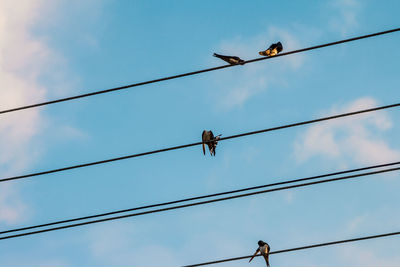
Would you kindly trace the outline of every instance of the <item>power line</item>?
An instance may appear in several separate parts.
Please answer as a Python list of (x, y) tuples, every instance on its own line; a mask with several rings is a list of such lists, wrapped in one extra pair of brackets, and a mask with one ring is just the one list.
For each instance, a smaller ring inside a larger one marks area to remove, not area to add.
[[(70, 166), (61, 168), (38, 172), (22, 175), (10, 177), (0, 179), (0, 182), (4, 182), (14, 180), (43, 175), (65, 171), (75, 169), (97, 165), (128, 159), (153, 154), (169, 151), (190, 147), (203, 144), (201, 142), (197, 142), (188, 144), (166, 148), (135, 154), (98, 161)], [(239, 134), (220, 138), (219, 142), (220, 141), (242, 137), (257, 134), (289, 128), (298, 126), (320, 122), (354, 115), (382, 110), (396, 107), (400, 107), (400, 103), (393, 104), (372, 108), (351, 112), (325, 117), (320, 118), (311, 120), (269, 128), (266, 129), (249, 132)]]
[(55, 225), (90, 219), (107, 216), (139, 210), (152, 208), (170, 205), (185, 202), (224, 195), (237, 193), (269, 187), (300, 182), (308, 181), (326, 177), (339, 175), (349, 173), (363, 171), (378, 168), (387, 167), (400, 164), (400, 161), (394, 162), (364, 167), (342, 171), (334, 172), (320, 175), (297, 179), (278, 182), (262, 185), (238, 189), (234, 190), (211, 194), (188, 198), (172, 201), (154, 204), (132, 208), (108, 212), (104, 213), (69, 219), (56, 221), (32, 226), (24, 227), (13, 229), (8, 230), (0, 231), (0, 235), (15, 232), (23, 231)]
[[(127, 85), (83, 94), (39, 103), (19, 107), (0, 111), (0, 114), (8, 113), (31, 108), (63, 102), (92, 96), (121, 90), (145, 85), (169, 80), (195, 75), (203, 73), (236, 66), (237, 65), (224, 65), (216, 67), (190, 72), (186, 73), (142, 82)], [(291, 51), (284, 53), (279, 54), (273, 57), (263, 57), (245, 61), (246, 64), (269, 59), (303, 52), (330, 46), (337, 45), (343, 43), (350, 42), (358, 40), (391, 33), (396, 32), (400, 30), (400, 28), (397, 28), (389, 30), (356, 37), (323, 44), (301, 49)]]
[(25, 236), (37, 234), (64, 229), (82, 226), (97, 223), (121, 219), (130, 217), (134, 217), (149, 214), (162, 212), (172, 210), (207, 204), (217, 202), (233, 199), (251, 196), (261, 194), (278, 191), (309, 186), (319, 184), (343, 180), (353, 179), (359, 177), (372, 175), (400, 170), (400, 166), (396, 168), (392, 168), (376, 171), (346, 176), (328, 179), (293, 185), (280, 187), (276, 188), (259, 191), (231, 196), (198, 202), (170, 207), (135, 213), (100, 219), (90, 221), (67, 225), (50, 228), (34, 231), (0, 237), (0, 240), (15, 238)]
[[(315, 248), (319, 247), (330, 246), (334, 245), (347, 243), (361, 241), (365, 240), (381, 238), (386, 237), (398, 235), (400, 235), (400, 232), (390, 232), (392, 233), (387, 233), (362, 237), (344, 240), (341, 240), (311, 245), (293, 248), (286, 249), (275, 251), (271, 251), (270, 254), (277, 254), (291, 252), (295, 251)], [(208, 265), (221, 263), (230, 261), (234, 261), (238, 260), (247, 259), (252, 257), (252, 255), (248, 256), (246, 256), (231, 258), (220, 260), (196, 264), (182, 266), (185, 267), (194, 267)], [(258, 256), (262, 256), (260, 255), (255, 255)]]
[(258, 189), (275, 186), (306, 181), (313, 180), (326, 177), (339, 175), (353, 172), (357, 172), (367, 170), (378, 168), (387, 167), (400, 164), (400, 161), (396, 162), (388, 163), (383, 164), (375, 165), (353, 169), (342, 171), (335, 172), (314, 176), (303, 178), (278, 182), (262, 185), (250, 187), (234, 190), (211, 194), (188, 198), (172, 201), (161, 203), (154, 204), (132, 208), (114, 211), (98, 214), (75, 218), (51, 222), (32, 226), (24, 227), (13, 229), (8, 230), (0, 231), (0, 235), (15, 232), (23, 231), (55, 225), (90, 219), (112, 215), (133, 211), (152, 208), (169, 205), (196, 200), (224, 195), (231, 194)]

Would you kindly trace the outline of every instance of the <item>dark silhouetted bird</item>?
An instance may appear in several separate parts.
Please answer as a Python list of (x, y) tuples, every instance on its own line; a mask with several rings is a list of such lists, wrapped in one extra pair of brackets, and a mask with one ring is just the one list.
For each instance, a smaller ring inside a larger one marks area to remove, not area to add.
[(267, 267), (271, 266), (269, 264), (269, 260), (270, 246), (265, 242), (261, 240), (257, 242), (259, 246), (254, 254), (249, 261), (250, 263), (254, 257), (259, 253), (263, 256), (266, 262), (267, 266)]
[(209, 131), (204, 130), (202, 134), (202, 141), (203, 153), (205, 156), (205, 146), (207, 143), (210, 153), (210, 154), (215, 156), (216, 151), (216, 147), (221, 135), (215, 136), (214, 138), (214, 135), (212, 131), (211, 130)]
[(222, 55), (214, 53), (213, 56), (217, 57), (227, 62), (232, 65), (239, 65), (237, 64), (244, 65), (245, 63), (246, 62), (238, 57), (234, 56), (230, 56)]
[(283, 50), (283, 46), (282, 46), (281, 42), (277, 42), (279, 43), (272, 44), (268, 49), (264, 51), (260, 51), (259, 54), (263, 56), (274, 56), (281, 52)]

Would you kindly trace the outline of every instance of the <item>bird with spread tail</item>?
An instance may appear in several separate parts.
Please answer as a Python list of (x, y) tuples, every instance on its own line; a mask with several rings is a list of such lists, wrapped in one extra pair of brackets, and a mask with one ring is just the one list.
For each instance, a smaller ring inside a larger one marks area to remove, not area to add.
[(245, 61), (236, 56), (230, 56), (222, 55), (215, 53), (214, 52), (213, 56), (221, 59), (227, 62), (232, 65), (239, 65), (237, 64), (244, 65), (245, 63)]
[(282, 46), (281, 42), (279, 42), (271, 45), (268, 49), (264, 51), (260, 51), (259, 54), (263, 56), (274, 56), (281, 52), (283, 50), (283, 46)]
[(252, 261), (255, 256), (259, 253), (263, 256), (266, 262), (267, 266), (268, 267), (270, 267), (269, 263), (269, 259), (270, 247), (267, 243), (261, 240), (257, 242), (259, 246), (254, 254), (249, 261), (250, 262)]
[(202, 134), (202, 143), (203, 153), (205, 156), (205, 145), (207, 144), (208, 147), (210, 152), (211, 156), (215, 155), (216, 151), (216, 147), (220, 138), (221, 134), (214, 137), (214, 135), (212, 131), (210, 130), (211, 131), (204, 130)]

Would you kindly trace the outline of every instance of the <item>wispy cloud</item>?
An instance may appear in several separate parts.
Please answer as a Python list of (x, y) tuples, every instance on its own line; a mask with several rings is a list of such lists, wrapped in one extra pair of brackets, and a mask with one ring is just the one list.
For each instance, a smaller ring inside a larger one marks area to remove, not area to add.
[[(34, 38), (29, 31), (39, 13), (42, 1), (20, 1), (17, 6), (14, 1), (5, 0), (0, 2), (0, 110), (6, 109), (42, 100), (45, 96), (46, 90), (37, 81), (44, 63), (51, 53), (44, 43)], [(37, 151), (31, 142), (38, 133), (43, 122), (43, 118), (37, 109), (13, 114), (4, 114), (0, 119), (0, 170), (3, 175), (26, 168), (37, 155)], [(19, 196), (18, 189), (14, 186), (2, 185), (0, 189), (0, 222), (14, 223), (24, 218), (26, 208)]]
[[(41, 82), (42, 76), (51, 73), (55, 76), (63, 71), (53, 66), (61, 67), (64, 63), (61, 56), (48, 46), (42, 38), (33, 34), (34, 28), (46, 13), (50, 5), (43, 0), (20, 0), (17, 5), (13, 0), (1, 0), (0, 6), (0, 110), (7, 109), (38, 102), (43, 101), (50, 90)], [(20, 172), (35, 162), (43, 151), (43, 147), (39, 145), (38, 138), (43, 132), (48, 120), (40, 113), (39, 109), (31, 109), (14, 113), (3, 114), (0, 118), (0, 172), (3, 176)], [(26, 208), (19, 196), (18, 187), (2, 185), (0, 189), (0, 222), (13, 223), (24, 217)]]
[[(160, 221), (155, 221), (143, 223), (124, 221), (119, 221), (109, 225), (105, 224), (92, 227), (85, 238), (87, 242), (91, 255), (95, 261), (99, 262), (98, 266), (179, 266), (200, 261), (199, 259), (205, 259), (204, 255), (210, 258), (216, 258), (220, 255), (239, 255), (248, 249), (233, 236), (211, 231), (200, 235), (196, 234), (191, 235), (190, 238), (181, 238), (177, 246), (174, 240), (167, 240), (163, 234), (155, 240), (153, 235), (158, 231), (164, 231), (159, 226)], [(194, 213), (197, 222), (208, 221), (213, 212), (204, 211)], [(224, 225), (216, 222), (214, 227), (224, 227)], [(202, 249), (200, 254), (197, 248)]]
[[(345, 118), (312, 126), (296, 140), (294, 147), (294, 154), (299, 162), (303, 162), (316, 157), (322, 157), (330, 159), (334, 159), (338, 162), (343, 163), (347, 161), (365, 164), (372, 164), (393, 161), (400, 159), (400, 151), (392, 148), (388, 142), (380, 136), (392, 127), (392, 121), (389, 116), (385, 111), (378, 112)], [(354, 111), (373, 107), (377, 106), (377, 102), (372, 98), (365, 97), (358, 99), (342, 108), (333, 108), (329, 111), (324, 113), (330, 115)]]
[(329, 20), (329, 25), (332, 30), (339, 32), (344, 36), (359, 26), (359, 20), (361, 8), (362, 6), (360, 2), (356, 0), (335, 0), (329, 3), (329, 8), (332, 12), (331, 11), (331, 16)]
[(398, 256), (389, 257), (387, 254), (381, 255), (374, 250), (367, 249), (356, 247), (356, 245), (351, 245), (346, 247), (346, 249), (341, 249), (339, 257), (349, 266), (356, 266), (371, 267), (380, 266), (391, 267), (395, 267), (400, 265), (400, 257)]
[(171, 250), (164, 246), (155, 244), (154, 242), (147, 244), (140, 238), (145, 230), (139, 231), (129, 223), (121, 222), (117, 222), (118, 227), (107, 227), (107, 225), (98, 226), (90, 232), (88, 238), (90, 251), (94, 258), (106, 266), (179, 266), (176, 256)]
[[(41, 1), (23, 1), (16, 5), (14, 1), (0, 1), (0, 34), (1, 38), (0, 45), (0, 109), (6, 109), (42, 100), (46, 93), (46, 89), (38, 83), (38, 78), (47, 60), (52, 52), (44, 43), (34, 38), (29, 31), (36, 18), (39, 14), (39, 10), (41, 6)], [(3, 172), (6, 171), (23, 168), (32, 161), (34, 157), (30, 143), (33, 137), (38, 133), (43, 120), (38, 110), (30, 110), (28, 111), (3, 115), (0, 119), (0, 168)]]
[[(280, 58), (278, 64), (272, 60), (269, 64), (257, 63), (250, 64), (242, 68), (238, 67), (230, 72), (219, 73), (215, 80), (216, 85), (219, 89), (217, 95), (219, 101), (218, 105), (227, 110), (237, 107), (241, 107), (250, 99), (268, 89), (272, 84), (283, 83), (287, 82), (283, 76), (278, 74), (285, 71), (296, 70), (302, 66), (304, 60), (301, 55), (293, 55), (295, 56)], [(256, 36), (249, 38), (238, 37), (231, 40), (223, 40), (219, 46), (218, 52), (222, 54), (236, 55), (244, 59), (249, 59), (258, 57), (258, 51), (265, 50), (271, 44), (278, 41), (281, 41), (286, 51), (292, 50), (300, 47), (300, 42), (292, 31), (277, 27), (269, 27), (265, 32)]]
[(22, 220), (26, 218), (25, 214), (27, 213), (27, 208), (20, 198), (19, 193), (17, 190), (9, 185), (3, 185), (0, 189), (0, 222), (4, 222), (8, 224), (13, 224)]

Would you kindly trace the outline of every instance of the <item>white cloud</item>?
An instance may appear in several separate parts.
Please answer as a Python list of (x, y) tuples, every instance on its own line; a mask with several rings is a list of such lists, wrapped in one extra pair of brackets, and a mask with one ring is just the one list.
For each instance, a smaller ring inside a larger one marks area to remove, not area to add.
[[(2, 110), (32, 103), (43, 100), (46, 92), (45, 88), (39, 84), (38, 77), (42, 71), (52, 52), (43, 42), (34, 38), (30, 33), (30, 28), (39, 14), (42, 1), (20, 1), (17, 6), (14, 1), (0, 1), (0, 34), (1, 38), (0, 45), (0, 109)], [(0, 119), (0, 162), (2, 167), (2, 171), (8, 171), (23, 168), (32, 161), (34, 157), (30, 143), (33, 137), (38, 133), (44, 119), (36, 108), (32, 110), (6, 114), (2, 115)]]
[(354, 245), (345, 247), (347, 248), (341, 250), (341, 252), (339, 256), (342, 260), (348, 266), (353, 266), (374, 267), (379, 266), (392, 267), (396, 267), (400, 265), (400, 256), (380, 255), (374, 250), (374, 251), (366, 249), (359, 248)]
[[(217, 95), (219, 100), (218, 106), (222, 106), (223, 109), (231, 109), (237, 107), (242, 107), (246, 101), (263, 92), (273, 84), (287, 82), (285, 78), (278, 74), (292, 70), (296, 70), (302, 66), (303, 62), (303, 56), (299, 55), (292, 55), (294, 56), (280, 58), (278, 63), (274, 60), (269, 61), (268, 64), (264, 63), (252, 63), (242, 68), (239, 66), (231, 71), (219, 72), (215, 79), (219, 92)], [(280, 40), (284, 47), (284, 51), (288, 51), (300, 48), (300, 42), (293, 32), (277, 27), (269, 27), (265, 33), (246, 39), (238, 37), (232, 40), (228, 40), (222, 41), (217, 50), (220, 54), (236, 55), (246, 60), (259, 57), (258, 51), (265, 50), (271, 44)]]
[(367, 215), (363, 214), (365, 215), (360, 215), (355, 217), (348, 222), (346, 227), (348, 232), (351, 233), (353, 233), (358, 229), (364, 224), (365, 224), (367, 219)]
[(101, 262), (105, 266), (178, 266), (180, 265), (173, 251), (164, 246), (158, 245), (153, 242), (150, 244), (145, 244), (140, 237), (143, 233), (143, 229), (140, 231), (130, 223), (122, 222), (113, 222), (119, 226), (117, 227), (110, 227), (106, 225), (97, 226), (90, 231), (89, 236), (89, 248), (94, 258)]
[[(0, 5), (0, 110), (3, 110), (43, 101), (49, 90), (39, 81), (43, 74), (59, 72), (59, 61), (61, 57), (51, 49), (47, 45), (42, 39), (31, 32), (41, 18), (45, 17), (49, 4), (41, 0), (22, 0), (17, 2), (10, 0), (1, 0)], [(47, 121), (45, 117), (40, 113), (40, 109), (31, 109), (9, 113), (0, 115), (0, 173), (2, 177), (21, 172), (36, 161), (42, 150), (36, 139), (42, 131)], [(2, 185), (0, 189), (0, 222), (13, 223), (24, 218), (26, 208), (20, 199), (18, 189), (13, 185)]]
[[(91, 228), (86, 236), (89, 250), (94, 261), (99, 262), (98, 266), (178, 266), (191, 263), (201, 262), (205, 255), (210, 259), (216, 259), (222, 257), (219, 255), (240, 255), (249, 250), (245, 245), (239, 242), (234, 236), (221, 233), (217, 233), (213, 231), (205, 233), (193, 233), (190, 238), (180, 239), (179, 244), (174, 241), (171, 244), (162, 233), (158, 241), (148, 237), (156, 234), (153, 232), (163, 231), (159, 220), (151, 222), (147, 221), (138, 222), (136, 218), (131, 222), (127, 221), (115, 221), (108, 224), (100, 224)], [(192, 214), (197, 218), (189, 220), (199, 222), (208, 221), (211, 215), (209, 211), (202, 211)], [(222, 222), (216, 222), (213, 227), (227, 227)], [(201, 248), (201, 254), (199, 254), (199, 250), (193, 248)]]
[[(380, 136), (392, 127), (392, 121), (385, 111), (376, 112), (353, 116), (318, 124), (312, 126), (303, 134), (299, 137), (295, 143), (295, 156), (299, 162), (303, 162), (312, 158), (320, 156), (343, 163), (349, 160), (353, 162), (365, 164), (374, 164), (398, 160), (400, 157), (400, 151), (393, 148)], [(349, 112), (373, 107), (377, 106), (376, 100), (366, 97), (357, 100), (343, 108), (332, 108), (326, 115), (330, 115)]]
[(284, 197), (287, 204), (292, 204), (294, 200), (294, 193), (291, 191), (287, 192), (285, 192)]
[(335, 0), (330, 3), (330, 8), (333, 12), (332, 11), (333, 16), (330, 18), (329, 23), (330, 28), (335, 31), (340, 32), (343, 36), (355, 29), (359, 27), (359, 19), (361, 7), (361, 3), (356, 0)]
[(0, 189), (0, 222), (4, 222), (8, 224), (13, 224), (20, 221), (24, 219), (27, 211), (27, 207), (21, 200), (18, 193), (14, 188), (9, 185), (3, 185)]

